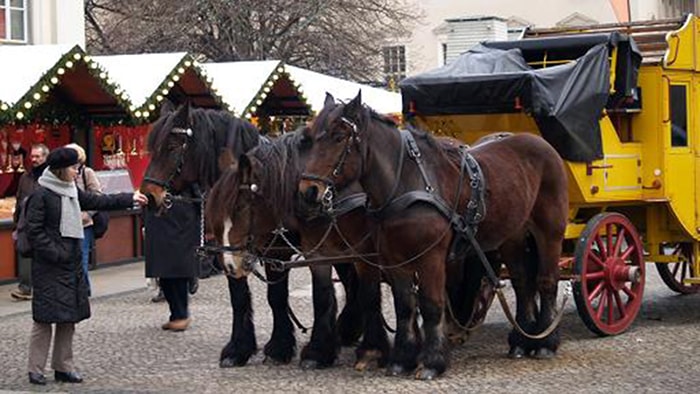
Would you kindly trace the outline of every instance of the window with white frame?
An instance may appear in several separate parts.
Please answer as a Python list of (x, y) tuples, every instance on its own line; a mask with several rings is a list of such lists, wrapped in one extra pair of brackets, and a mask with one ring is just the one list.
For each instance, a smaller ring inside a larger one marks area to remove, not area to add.
[(386, 85), (394, 85), (406, 77), (406, 53), (405, 46), (401, 45), (397, 45), (395, 46), (387, 46), (382, 48), (384, 63), (384, 73)]
[(0, 41), (8, 41), (27, 42), (27, 0), (0, 0)]

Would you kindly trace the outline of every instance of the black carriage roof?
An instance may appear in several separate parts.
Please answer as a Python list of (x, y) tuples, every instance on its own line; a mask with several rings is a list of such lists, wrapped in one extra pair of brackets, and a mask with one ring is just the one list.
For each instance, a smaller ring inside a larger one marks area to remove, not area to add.
[[(610, 32), (517, 40), (484, 42), (467, 51), (448, 65), (404, 79), (400, 84), (403, 101), (403, 111), (409, 119), (413, 114), (437, 115), (503, 113), (525, 111), (535, 119), (542, 134), (560, 153), (565, 159), (575, 161), (590, 161), (602, 157), (602, 145), (598, 120), (608, 101), (620, 102), (636, 95), (637, 77), (641, 57), (632, 38), (618, 32)], [(610, 97), (610, 56), (612, 48), (617, 48), (615, 93)]]

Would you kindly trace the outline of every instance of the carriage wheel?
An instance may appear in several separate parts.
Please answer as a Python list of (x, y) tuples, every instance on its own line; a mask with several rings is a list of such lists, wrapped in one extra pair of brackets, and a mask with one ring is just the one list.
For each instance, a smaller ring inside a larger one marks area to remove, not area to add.
[(616, 213), (602, 213), (593, 217), (587, 224), (576, 246), (575, 252), (574, 273), (580, 279), (574, 283), (574, 295), (579, 315), (590, 330), (601, 336), (614, 335), (624, 332), (634, 321), (641, 305), (645, 280), (644, 253), (640, 238), (633, 224), (623, 215)]
[(687, 284), (683, 283), (684, 278), (696, 277), (694, 267), (695, 261), (695, 257), (693, 253), (693, 243), (679, 243), (675, 244), (667, 244), (661, 246), (661, 254), (670, 255), (679, 255), (680, 261), (676, 263), (656, 263), (656, 267), (659, 274), (664, 283), (672, 290), (678, 293), (685, 294), (693, 294), (700, 291), (700, 285), (696, 284)]

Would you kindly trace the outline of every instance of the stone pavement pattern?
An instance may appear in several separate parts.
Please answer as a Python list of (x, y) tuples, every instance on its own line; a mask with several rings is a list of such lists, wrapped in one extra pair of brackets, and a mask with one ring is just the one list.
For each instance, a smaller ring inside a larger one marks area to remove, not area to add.
[[(0, 376), (0, 390), (16, 391), (145, 392), (187, 393), (214, 392), (307, 392), (314, 393), (451, 392), (528, 393), (557, 392), (697, 392), (700, 376), (700, 296), (678, 297), (664, 287), (652, 266), (648, 266), (648, 284), (642, 313), (630, 331), (618, 337), (600, 338), (590, 334), (578, 317), (572, 300), (568, 305), (561, 327), (563, 343), (557, 358), (551, 361), (506, 359), (508, 325), (499, 306), (493, 305), (485, 324), (464, 344), (453, 348), (452, 365), (445, 376), (433, 382), (418, 382), (409, 377), (393, 378), (385, 377), (382, 370), (361, 374), (352, 370), (353, 350), (345, 348), (335, 368), (317, 371), (301, 371), (295, 359), (291, 365), (277, 366), (264, 365), (261, 351), (252, 358), (247, 367), (220, 370), (218, 366), (219, 351), (229, 338), (231, 315), (225, 281), (221, 276), (203, 280), (192, 302), (193, 325), (184, 333), (164, 332), (159, 327), (167, 319), (167, 304), (150, 304), (151, 291), (146, 290), (141, 266), (116, 268), (112, 276), (122, 278), (122, 288), (133, 288), (124, 293), (96, 297), (93, 301), (93, 317), (77, 326), (74, 349), (77, 366), (85, 378), (85, 383), (78, 385), (56, 384), (49, 369), (49, 385), (43, 388), (28, 385), (26, 374), (27, 347), (31, 316), (27, 311), (0, 316), (0, 359), (3, 367)], [(305, 269), (297, 269), (291, 275), (291, 300), (293, 308), (303, 323), (311, 324), (310, 293), (310, 277)], [(261, 349), (271, 334), (271, 320), (264, 296), (264, 285), (251, 277), (255, 305), (258, 345)], [(308, 340), (308, 334), (297, 333), (299, 347)], [(389, 322), (393, 320), (387, 295), (385, 309)]]

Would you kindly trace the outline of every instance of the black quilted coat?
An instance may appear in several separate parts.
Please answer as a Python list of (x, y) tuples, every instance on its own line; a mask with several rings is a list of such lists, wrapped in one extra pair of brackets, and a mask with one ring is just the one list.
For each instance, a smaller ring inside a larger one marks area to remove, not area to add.
[[(81, 239), (65, 238), (60, 235), (61, 207), (61, 196), (43, 187), (38, 187), (27, 205), (27, 225), (28, 235), (33, 251), (32, 270), (33, 292), (32, 306), (33, 318), (38, 323), (75, 323), (90, 317), (90, 307), (88, 297), (88, 287), (81, 265)], [(133, 195), (129, 193), (103, 195), (79, 192), (79, 202), (82, 210), (106, 210), (125, 209), (133, 206)]]

